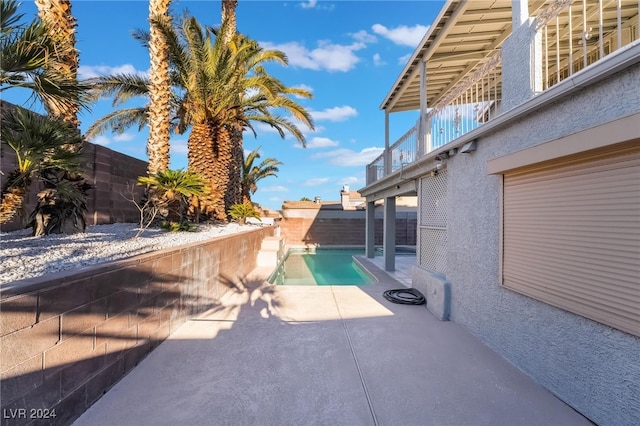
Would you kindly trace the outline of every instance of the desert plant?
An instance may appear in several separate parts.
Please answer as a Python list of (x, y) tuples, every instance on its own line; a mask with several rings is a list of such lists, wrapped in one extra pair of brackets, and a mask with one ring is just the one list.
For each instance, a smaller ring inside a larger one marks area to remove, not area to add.
[(168, 169), (149, 176), (138, 177), (138, 185), (146, 185), (149, 189), (149, 196), (153, 198), (156, 205), (160, 207), (161, 211), (164, 210), (164, 221), (181, 223), (187, 219), (188, 210), (190, 205), (194, 203), (194, 199), (205, 196), (206, 194), (204, 180), (198, 175), (181, 169), (177, 170)]
[(9, 174), (5, 180), (0, 196), (0, 223), (5, 223), (12, 219), (22, 208), (22, 204), (33, 180), (48, 181), (52, 185), (71, 172), (75, 174), (80, 170), (81, 151), (72, 152), (65, 149), (65, 146), (76, 144), (81, 140), (79, 134), (74, 128), (60, 120), (52, 119), (39, 115), (33, 112), (17, 107), (5, 109), (2, 113), (2, 125), (0, 129), (3, 150), (7, 148), (15, 152), (17, 163), (17, 168)]
[(244, 224), (247, 218), (253, 218), (260, 219), (260, 215), (255, 206), (249, 203), (239, 203), (241, 204), (236, 204), (231, 207), (228, 212), (232, 219), (237, 220), (240, 224)]
[(170, 232), (196, 232), (198, 229), (198, 225), (192, 222), (185, 220), (175, 222), (177, 221), (165, 221), (161, 222), (160, 227)]
[(140, 201), (137, 200), (137, 196), (134, 185), (127, 185), (128, 191), (128, 196), (121, 193), (121, 196), (134, 204), (139, 213), (139, 228), (134, 238), (138, 238), (140, 236), (155, 222), (160, 210), (159, 206), (155, 203), (151, 197), (144, 195)]
[(58, 171), (55, 176), (44, 181), (46, 188), (38, 193), (38, 202), (34, 210), (29, 217), (34, 236), (64, 233), (68, 234), (84, 232), (86, 228), (86, 222), (84, 216), (87, 210), (86, 200), (88, 189), (93, 188), (80, 175), (70, 176), (64, 171)]

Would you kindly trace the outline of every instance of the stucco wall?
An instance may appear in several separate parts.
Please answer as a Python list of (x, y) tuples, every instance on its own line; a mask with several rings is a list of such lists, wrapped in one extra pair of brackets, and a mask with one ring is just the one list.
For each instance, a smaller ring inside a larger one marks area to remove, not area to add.
[(499, 207), (500, 177), (487, 174), (486, 164), (489, 160), (574, 133), (640, 111), (640, 66), (635, 66), (598, 84), (571, 95), (479, 140), (477, 152), (469, 154), (460, 154), (448, 160), (448, 228), (447, 277), (452, 285), (451, 319), (465, 326), (483, 341), (533, 378), (592, 420), (602, 425), (640, 424), (640, 339), (598, 323), (508, 290), (498, 285), (500, 212)]

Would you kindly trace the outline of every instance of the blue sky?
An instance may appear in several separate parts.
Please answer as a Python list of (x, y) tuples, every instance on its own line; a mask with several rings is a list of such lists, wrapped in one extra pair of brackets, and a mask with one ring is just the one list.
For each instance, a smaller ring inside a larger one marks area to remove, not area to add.
[[(253, 200), (265, 207), (280, 209), (283, 201), (318, 196), (325, 200), (338, 200), (340, 188), (346, 183), (354, 190), (365, 186), (365, 166), (382, 152), (384, 145), (384, 114), (379, 107), (419, 42), (438, 13), (444, 1), (287, 1), (259, 1), (239, 0), (237, 11), (238, 30), (261, 43), (264, 47), (283, 50), (289, 58), (289, 67), (273, 66), (268, 70), (288, 86), (303, 87), (313, 93), (313, 99), (298, 100), (314, 117), (316, 129), (312, 132), (303, 127), (308, 147), (303, 150), (292, 136), (282, 139), (268, 127), (256, 126), (258, 137), (246, 132), (244, 140), (245, 151), (260, 147), (261, 158), (274, 157), (283, 162), (278, 176), (261, 180)], [(131, 30), (148, 27), (148, 1), (91, 1), (73, 0), (73, 12), (78, 21), (77, 46), (80, 51), (80, 76), (87, 77), (118, 72), (147, 72), (149, 65), (148, 52), (131, 37)], [(131, 129), (122, 135), (105, 134), (91, 141), (137, 158), (146, 159), (147, 130)], [(174, 1), (171, 9), (179, 14), (186, 9), (202, 23), (215, 26), (220, 24), (220, 1)], [(391, 114), (390, 131), (392, 143), (416, 123), (417, 112)], [(188, 134), (171, 136), (171, 168), (186, 168), (186, 143)], [(112, 109), (110, 101), (101, 101), (80, 116), (83, 130)], [(3, 93), (6, 100), (25, 105), (26, 100), (20, 91)], [(29, 20), (37, 10), (31, 1), (24, 0), (20, 10)]]

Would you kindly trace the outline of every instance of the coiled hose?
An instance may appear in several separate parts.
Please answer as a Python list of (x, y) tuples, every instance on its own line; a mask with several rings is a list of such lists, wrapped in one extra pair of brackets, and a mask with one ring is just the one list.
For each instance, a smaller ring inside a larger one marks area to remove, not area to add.
[(413, 288), (408, 288), (404, 289), (397, 289), (385, 291), (382, 295), (389, 301), (397, 304), (418, 305), (426, 304), (426, 300), (423, 294), (417, 290)]

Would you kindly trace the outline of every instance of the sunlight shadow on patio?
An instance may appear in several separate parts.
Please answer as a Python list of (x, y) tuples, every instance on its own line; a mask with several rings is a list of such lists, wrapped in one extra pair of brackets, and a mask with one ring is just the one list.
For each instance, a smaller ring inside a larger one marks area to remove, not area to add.
[(171, 336), (170, 339), (199, 339), (216, 337), (219, 331), (231, 329), (235, 323), (260, 322), (304, 323), (393, 316), (393, 313), (357, 286), (306, 286), (302, 287), (290, 286), (276, 286), (260, 279), (243, 278), (235, 281), (227, 280), (227, 286), (232, 289), (222, 296), (216, 306), (192, 320), (192, 327), (183, 327)]

